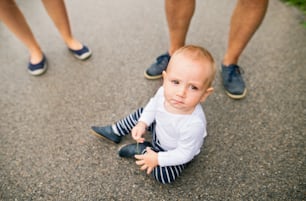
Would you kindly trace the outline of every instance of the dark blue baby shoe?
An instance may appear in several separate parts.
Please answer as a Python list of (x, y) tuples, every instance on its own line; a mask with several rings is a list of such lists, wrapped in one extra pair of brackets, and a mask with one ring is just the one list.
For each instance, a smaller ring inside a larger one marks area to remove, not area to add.
[(93, 132), (92, 133), (96, 135), (94, 136), (105, 138), (103, 139), (107, 139), (113, 142), (119, 144), (121, 140), (121, 136), (120, 136), (113, 132), (112, 126), (106, 126), (102, 127), (92, 126), (91, 128)]
[(142, 154), (146, 147), (151, 147), (151, 143), (146, 141), (143, 143), (135, 143), (124, 145), (123, 146), (119, 148), (118, 154), (120, 157), (129, 158), (135, 158), (133, 157), (137, 154)]

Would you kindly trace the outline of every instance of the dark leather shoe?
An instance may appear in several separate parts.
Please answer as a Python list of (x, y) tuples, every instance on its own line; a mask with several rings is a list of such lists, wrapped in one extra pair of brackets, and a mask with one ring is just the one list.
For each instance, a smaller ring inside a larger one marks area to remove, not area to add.
[(130, 144), (124, 145), (120, 148), (119, 149), (118, 153), (120, 157), (131, 158), (135, 158), (133, 157), (137, 154), (142, 154), (146, 147), (151, 147), (151, 143), (149, 142), (146, 142), (142, 143), (138, 143), (138, 146), (137, 143)]
[(144, 72), (144, 76), (148, 79), (158, 79), (162, 77), (162, 73), (167, 67), (171, 57), (170, 57), (169, 53), (164, 53), (157, 58), (155, 63), (154, 63)]
[(240, 71), (240, 67), (238, 65), (232, 64), (228, 66), (224, 66), (222, 63), (222, 69), (221, 73), (223, 81), (223, 84), (226, 94), (230, 97), (234, 99), (241, 99), (245, 97), (247, 91), (246, 88), (245, 83), (243, 79)]
[(107, 126), (103, 127), (92, 126), (91, 128), (93, 132), (96, 136), (105, 138), (113, 142), (119, 144), (121, 140), (121, 136), (118, 135), (114, 133), (112, 128), (111, 126)]

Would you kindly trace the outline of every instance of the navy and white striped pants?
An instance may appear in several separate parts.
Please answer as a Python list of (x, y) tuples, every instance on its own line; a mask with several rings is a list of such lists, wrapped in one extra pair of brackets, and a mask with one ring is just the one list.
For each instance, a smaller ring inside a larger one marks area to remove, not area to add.
[[(168, 184), (174, 181), (177, 177), (181, 175), (182, 171), (186, 168), (187, 164), (180, 164), (182, 165), (170, 166), (161, 167), (159, 166), (155, 167), (152, 173), (153, 177), (158, 181), (164, 184)], [(122, 119), (115, 123), (117, 130), (121, 136), (123, 136), (129, 134), (134, 126), (136, 125), (143, 111), (143, 108), (140, 108), (126, 117)], [(154, 122), (150, 125), (149, 125), (148, 129), (152, 134), (152, 148), (155, 152), (164, 151), (165, 151), (160, 145), (159, 141), (156, 137), (155, 126), (155, 122)]]

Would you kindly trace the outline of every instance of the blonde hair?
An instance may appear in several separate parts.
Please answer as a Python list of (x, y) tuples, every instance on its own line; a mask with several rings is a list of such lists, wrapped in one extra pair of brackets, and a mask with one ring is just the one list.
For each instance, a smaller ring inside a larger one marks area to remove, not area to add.
[(178, 55), (182, 54), (193, 60), (197, 60), (204, 59), (208, 60), (211, 64), (211, 75), (209, 78), (208, 82), (209, 86), (211, 86), (215, 78), (216, 74), (216, 68), (214, 59), (210, 52), (206, 49), (202, 47), (193, 45), (187, 45), (185, 46), (184, 46), (175, 51), (173, 55), (172, 54), (171, 59), (175, 58)]

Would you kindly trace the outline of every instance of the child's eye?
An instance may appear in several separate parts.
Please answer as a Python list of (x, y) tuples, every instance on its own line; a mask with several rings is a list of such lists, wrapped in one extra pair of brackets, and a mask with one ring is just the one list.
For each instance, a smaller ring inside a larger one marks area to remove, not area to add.
[(171, 84), (172, 83), (176, 85), (180, 84), (179, 83), (179, 81), (177, 80), (171, 80)]
[(189, 87), (193, 90), (198, 90), (198, 87), (194, 86), (191, 86)]

